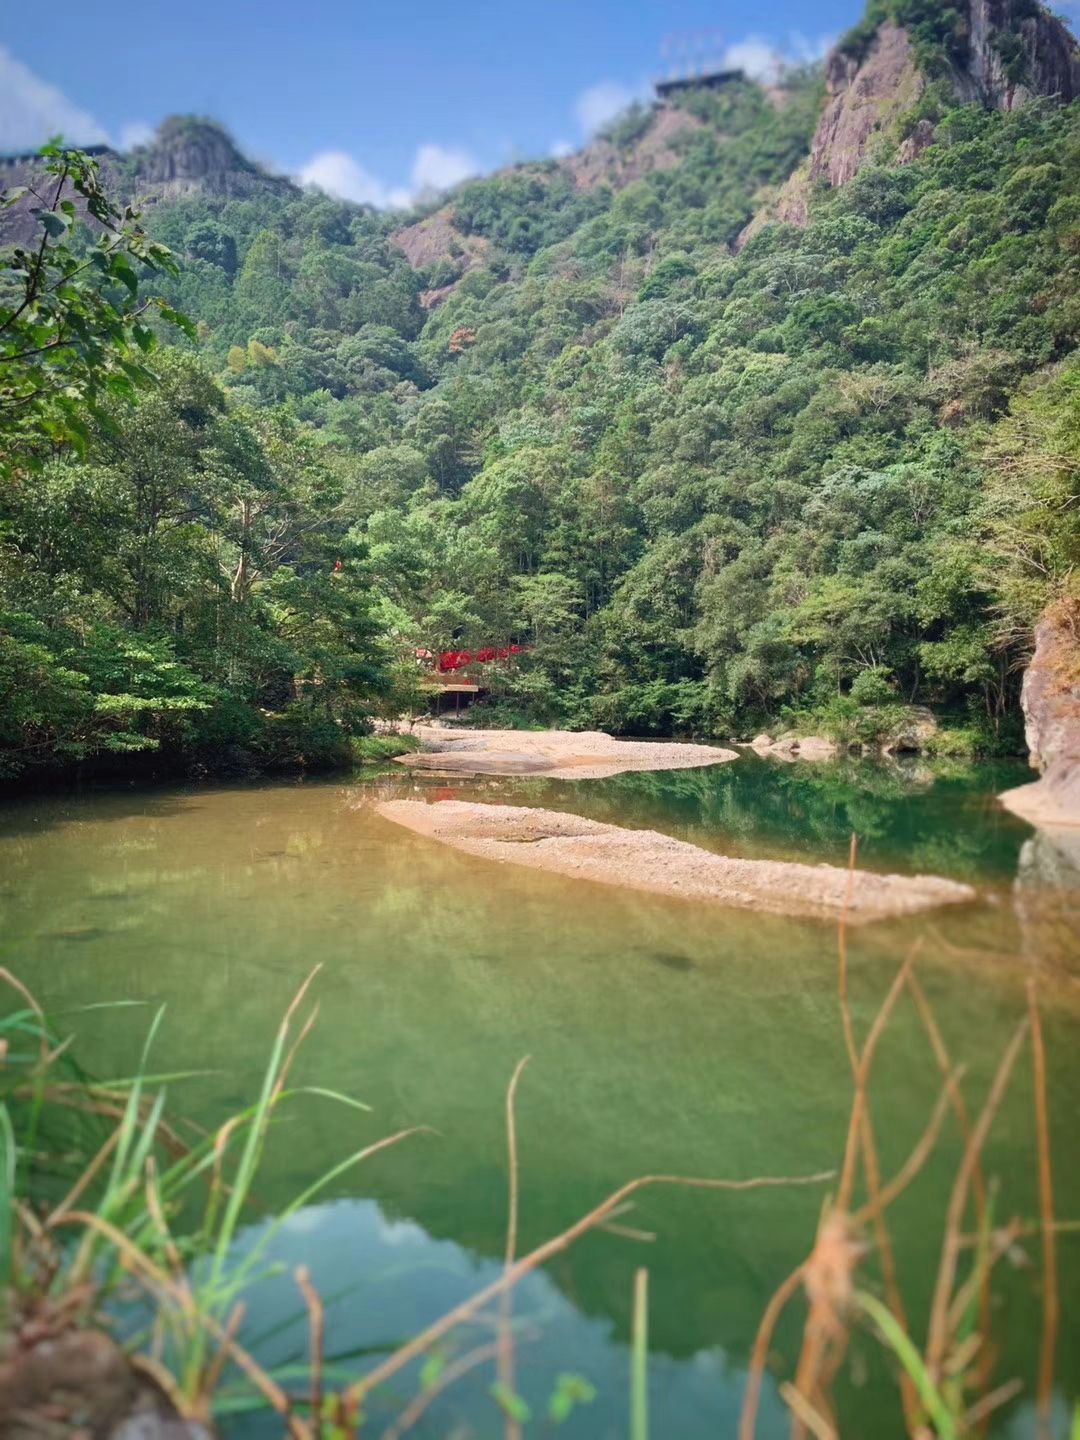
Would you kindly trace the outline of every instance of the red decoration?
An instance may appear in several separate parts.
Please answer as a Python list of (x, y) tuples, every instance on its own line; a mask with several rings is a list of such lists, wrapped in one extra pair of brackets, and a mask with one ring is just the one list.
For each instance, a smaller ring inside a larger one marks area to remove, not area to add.
[(499, 648), (489, 647), (478, 649), (475, 653), (467, 650), (458, 650), (443, 652), (439, 655), (438, 668), (441, 673), (453, 673), (467, 668), (475, 663), (485, 664), (500, 660), (507, 660), (513, 656), (525, 653), (528, 648), (517, 645), (512, 645)]

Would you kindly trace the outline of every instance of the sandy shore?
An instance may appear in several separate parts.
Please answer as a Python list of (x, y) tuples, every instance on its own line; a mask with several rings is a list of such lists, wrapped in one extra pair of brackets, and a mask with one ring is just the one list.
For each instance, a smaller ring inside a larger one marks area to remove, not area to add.
[[(541, 869), (574, 878), (755, 911), (836, 920), (842, 914), (849, 888), (849, 873), (843, 868), (727, 858), (654, 832), (630, 830), (546, 810), (456, 802), (388, 801), (377, 808), (384, 817), (416, 832), (476, 856)], [(852, 924), (917, 913), (946, 904), (964, 903), (977, 898), (971, 887), (932, 877), (881, 876), (859, 871), (852, 882), (849, 916)]]
[(627, 772), (687, 769), (725, 763), (738, 759), (734, 751), (704, 745), (617, 740), (602, 732), (455, 731), (446, 726), (419, 726), (412, 732), (425, 747), (425, 752), (401, 757), (398, 762), (411, 768), (463, 774), (541, 774), (558, 779), (586, 779), (605, 778)]

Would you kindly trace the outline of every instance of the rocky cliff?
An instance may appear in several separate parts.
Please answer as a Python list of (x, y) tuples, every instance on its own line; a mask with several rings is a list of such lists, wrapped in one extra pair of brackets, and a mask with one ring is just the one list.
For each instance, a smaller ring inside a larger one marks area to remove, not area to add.
[[(801, 226), (807, 224), (812, 185), (823, 181), (835, 186), (847, 184), (876, 153), (889, 149), (900, 163), (909, 163), (934, 141), (933, 124), (924, 120), (901, 142), (896, 122), (916, 104), (930, 82), (924, 62), (907, 28), (893, 20), (884, 21), (868, 43), (839, 45), (826, 61), (827, 100), (808, 158), (740, 239), (743, 244), (768, 220), (777, 219)], [(1031, 0), (967, 0), (961, 35), (960, 55), (941, 56), (942, 73), (959, 101), (1010, 111), (1040, 96), (1069, 103), (1080, 96), (1080, 48), (1065, 23)], [(904, 7), (898, 4), (891, 7), (898, 16)]]
[[(152, 141), (124, 155), (104, 147), (94, 152), (111, 196), (141, 206), (163, 200), (205, 195), (211, 198), (247, 198), (260, 193), (299, 194), (297, 187), (288, 178), (273, 174), (246, 158), (221, 125), (193, 117), (173, 117), (163, 122)], [(39, 231), (33, 209), (39, 202), (31, 193), (0, 216), (0, 245), (29, 243)], [(49, 180), (35, 156), (0, 163), (0, 188), (37, 187)]]
[(1080, 50), (1065, 24), (1040, 5), (1032, 6), (1028, 0), (968, 0), (968, 62), (965, 70), (954, 77), (958, 93), (966, 99), (977, 99), (996, 109), (1011, 110), (1037, 96), (1055, 97), (1066, 104), (1080, 96)]
[(1036, 651), (1025, 677), (1022, 697), (1028, 745), (1033, 765), (1043, 773), (1037, 782), (1006, 793), (1002, 798), (1006, 806), (1035, 825), (1080, 826), (1080, 601), (1063, 601), (1047, 612), (1036, 631)]
[(281, 194), (297, 188), (287, 178), (272, 174), (245, 157), (227, 132), (214, 122), (187, 116), (166, 118), (149, 145), (136, 148), (122, 163), (123, 170), (138, 196), (153, 200), (181, 198), (196, 194), (206, 194), (215, 198), (244, 198), (269, 191)]

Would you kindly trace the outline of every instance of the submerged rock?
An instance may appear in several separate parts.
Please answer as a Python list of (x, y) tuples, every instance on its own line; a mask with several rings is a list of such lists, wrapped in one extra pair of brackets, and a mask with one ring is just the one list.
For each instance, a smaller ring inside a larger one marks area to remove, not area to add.
[(377, 807), (382, 816), (413, 831), (479, 857), (545, 870), (576, 879), (632, 888), (676, 898), (764, 912), (836, 920), (846, 913), (853, 924), (912, 914), (945, 905), (965, 903), (977, 898), (972, 887), (933, 877), (882, 875), (830, 866), (728, 858), (655, 832), (625, 829), (567, 814), (536, 809), (451, 801), (430, 805), (420, 801), (389, 801)]

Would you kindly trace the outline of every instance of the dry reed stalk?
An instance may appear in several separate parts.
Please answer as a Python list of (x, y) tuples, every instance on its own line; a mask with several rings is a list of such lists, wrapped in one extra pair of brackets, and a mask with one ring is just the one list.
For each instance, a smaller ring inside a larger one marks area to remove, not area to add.
[(238, 1301), (227, 1318), (218, 1347), (202, 1377), (196, 1402), (198, 1417), (209, 1424), (212, 1416), (212, 1398), (219, 1384), (227, 1361), (233, 1353), (238, 1332), (246, 1314), (246, 1306)]
[(867, 1085), (879, 1043), (910, 974), (915, 959), (912, 953), (900, 968), (872, 1025), (854, 1071), (855, 1090), (840, 1186), (837, 1194), (836, 1207), (845, 1212), (850, 1209), (862, 1139), (862, 1117), (866, 1107)]
[(738, 1440), (754, 1440), (762, 1383), (775, 1328), (784, 1309), (798, 1291), (803, 1281), (806, 1266), (805, 1262), (792, 1272), (773, 1294), (762, 1317), (751, 1354), (746, 1391), (739, 1425)]
[(978, 1265), (965, 1284), (959, 1288), (949, 1308), (949, 1331), (954, 1334), (967, 1313), (976, 1294), (988, 1282), (995, 1266), (1012, 1248), (1020, 1237), (1023, 1224), (1015, 1218), (1009, 1225), (994, 1232), (986, 1242), (985, 1263)]
[(436, 1381), (414, 1398), (394, 1423), (383, 1432), (382, 1440), (396, 1440), (418, 1422), (430, 1406), (448, 1388), (473, 1370), (498, 1356), (500, 1344), (496, 1341), (476, 1348), (446, 1367)]
[[(526, 1056), (518, 1062), (508, 1086), (506, 1098), (506, 1124), (508, 1167), (508, 1215), (503, 1270), (509, 1270), (515, 1261), (517, 1248), (519, 1204), (519, 1169), (515, 1106), (518, 1085), (530, 1058)], [(506, 1393), (514, 1393), (516, 1384), (514, 1346), (512, 1326), (513, 1310), (513, 1290), (508, 1288), (500, 1298), (498, 1336), (497, 1378)], [(522, 1428), (519, 1420), (507, 1412), (504, 1417), (504, 1433), (507, 1440), (521, 1440)]]
[(271, 1095), (270, 1105), (272, 1109), (281, 1097), (288, 1077), (298, 1053), (313, 1029), (320, 1011), (320, 1005), (316, 1003), (308, 1015), (282, 1063), (281, 1069)]
[[(879, 1162), (868, 1103), (862, 1117), (863, 1158), (869, 1196), (869, 1203), (882, 1270), (886, 1301), (897, 1322), (905, 1334), (909, 1333), (909, 1322), (900, 1288), (896, 1261), (884, 1205)], [(901, 1395), (908, 1432), (914, 1440), (919, 1427), (918, 1398), (913, 1381), (906, 1371), (902, 1371), (900, 1378)], [(835, 1377), (835, 1370), (825, 1382), (825, 1390), (829, 1389)]]
[(649, 1273), (647, 1268), (639, 1268), (635, 1273), (633, 1290), (632, 1317), (630, 1418), (631, 1440), (648, 1440), (649, 1427), (648, 1378), (648, 1313)]
[(823, 1184), (835, 1178), (835, 1170), (801, 1177), (757, 1177), (741, 1181), (670, 1176), (652, 1176), (640, 1177), (622, 1186), (588, 1214), (517, 1261), (496, 1279), (454, 1308), (402, 1346), (367, 1375), (352, 1384), (344, 1393), (346, 1403), (354, 1405), (361, 1402), (375, 1388), (397, 1373), (458, 1325), (473, 1318), (485, 1305), (551, 1259), (567, 1250), (586, 1233), (604, 1223), (615, 1209), (632, 1196), (647, 1188), (660, 1186), (742, 1193), (771, 1188), (788, 1188)]
[(822, 1416), (791, 1383), (785, 1383), (780, 1388), (781, 1397), (803, 1426), (814, 1436), (814, 1440), (838, 1440), (838, 1433), (832, 1421)]
[[(840, 925), (838, 989), (846, 1043), (852, 1067), (855, 1088), (840, 1185), (835, 1204), (835, 1214), (846, 1224), (857, 1174), (859, 1157), (866, 1149), (869, 1078), (880, 1041), (905, 986), (916, 956), (913, 950), (895, 978), (871, 1026), (861, 1053), (856, 1044), (848, 997), (847, 977), (846, 912)], [(842, 1352), (847, 1342), (847, 1330), (839, 1320), (839, 1308), (822, 1285), (818, 1303), (811, 1303), (804, 1329), (804, 1340), (796, 1372), (795, 1387), (816, 1411), (828, 1405), (822, 1391), (822, 1375), (831, 1363), (834, 1374), (842, 1360)], [(806, 1269), (807, 1280), (811, 1280), (816, 1270), (824, 1274), (831, 1272), (839, 1252), (837, 1231), (828, 1229), (831, 1217), (826, 1217)], [(806, 1440), (807, 1428), (797, 1412), (793, 1412), (792, 1440)], [(847, 1250), (853, 1267), (856, 1259), (853, 1249)], [(849, 870), (849, 888), (855, 870)], [(853, 839), (852, 868), (856, 851)], [(872, 1163), (876, 1170), (876, 1151)]]
[[(971, 1141), (971, 1119), (961, 1087), (959, 1071), (953, 1076), (951, 1059), (931, 1005), (914, 970), (909, 978), (909, 988), (926, 1032), (939, 1068), (948, 1083), (951, 1076), (950, 1092), (954, 1111), (965, 1147)], [(979, 1157), (972, 1176), (972, 1193), (978, 1233), (983, 1234), (989, 1226), (986, 1178)], [(992, 1300), (989, 1270), (983, 1273), (979, 1294), (979, 1330), (988, 1341), (992, 1331)], [(976, 1387), (980, 1391), (986, 1391), (992, 1379), (994, 1364), (994, 1348), (987, 1342), (978, 1359)]]
[(848, 963), (847, 934), (850, 906), (853, 896), (856, 870), (858, 843), (857, 835), (853, 833), (850, 842), (848, 874), (847, 884), (838, 929), (838, 990), (846, 1049), (853, 1075), (857, 1073), (859, 1062), (859, 1054), (850, 1012), (848, 993)]
[(819, 1229), (814, 1248), (805, 1265), (803, 1278), (809, 1306), (804, 1328), (804, 1338), (793, 1387), (807, 1404), (792, 1410), (792, 1440), (807, 1435), (804, 1410), (827, 1414), (832, 1424), (827, 1387), (843, 1362), (850, 1336), (846, 1318), (854, 1299), (854, 1273), (863, 1252), (846, 1211), (834, 1208), (826, 1214)]
[(88, 1166), (81, 1173), (73, 1187), (46, 1220), (46, 1227), (51, 1228), (58, 1223), (61, 1218), (73, 1208), (108, 1160), (119, 1141), (121, 1132), (118, 1128), (113, 1130)]
[(302, 1265), (295, 1271), (295, 1279), (306, 1306), (309, 1318), (310, 1388), (311, 1428), (313, 1440), (321, 1440), (323, 1420), (323, 1374), (325, 1339), (325, 1311), (321, 1297), (312, 1282), (308, 1268)]
[(964, 1429), (973, 1431), (985, 1426), (995, 1412), (1022, 1393), (1024, 1388), (1024, 1382), (1017, 1378), (1004, 1384), (980, 1399), (967, 1412), (964, 1418)]
[(949, 1342), (949, 1310), (955, 1283), (963, 1220), (973, 1176), (994, 1119), (999, 1109), (1021, 1048), (1029, 1030), (1030, 1020), (1026, 1017), (1013, 1036), (1000, 1063), (985, 1104), (972, 1130), (952, 1191), (946, 1217), (945, 1233), (931, 1310), (926, 1354), (927, 1368), (934, 1383), (939, 1383)]
[(887, 1210), (917, 1177), (934, 1149), (950, 1104), (949, 1092), (947, 1085), (938, 1100), (927, 1127), (895, 1177), (880, 1189), (876, 1197), (851, 1216), (853, 1226), (860, 1227), (872, 1220), (877, 1209)]
[(49, 1045), (44, 1014), (39, 1004), (29, 989), (11, 972), (5, 967), (0, 967), (0, 982), (5, 983), (20, 995), (35, 1015), (39, 1023), (39, 1042), (40, 1058), (43, 1065), (48, 1063)]
[[(908, 1322), (899, 1284), (894, 1251), (883, 1204), (879, 1203), (880, 1187), (880, 1168), (868, 1104), (863, 1104), (859, 1129), (878, 1249), (880, 1254), (888, 1304), (898, 1322), (906, 1333)], [(853, 1078), (858, 1089), (861, 1065), (850, 1008), (848, 985), (849, 968), (847, 942), (848, 920), (855, 879), (858, 849), (857, 834), (851, 835), (847, 886), (838, 929), (838, 994), (845, 1045)], [(917, 1398), (910, 1377), (902, 1377), (902, 1394), (909, 1432), (913, 1433), (917, 1410)], [(807, 1418), (794, 1408), (796, 1436), (807, 1427)], [(843, 1352), (837, 1349), (832, 1375), (824, 1383), (828, 1389), (842, 1360)]]
[(1058, 1293), (1052, 1162), (1049, 1122), (1046, 1054), (1035, 980), (1028, 981), (1029, 1020), (1031, 1028), (1038, 1154), (1043, 1272), (1043, 1325), (1037, 1393), (1037, 1411), (1043, 1432), (1048, 1433), (1051, 1418), (1056, 1349), (1060, 1310)]
[(161, 1361), (151, 1356), (135, 1353), (127, 1357), (130, 1366), (136, 1373), (144, 1375), (168, 1400), (178, 1415), (184, 1415), (186, 1408), (186, 1401), (174, 1376)]

